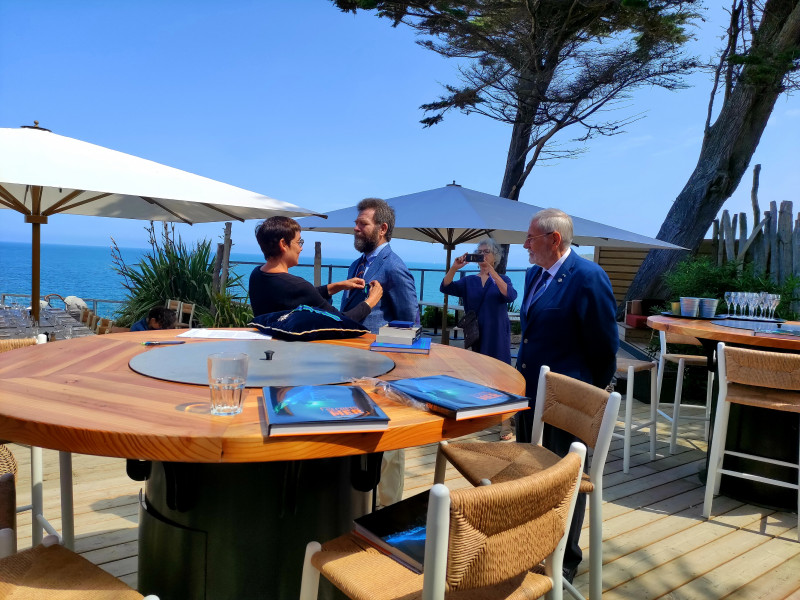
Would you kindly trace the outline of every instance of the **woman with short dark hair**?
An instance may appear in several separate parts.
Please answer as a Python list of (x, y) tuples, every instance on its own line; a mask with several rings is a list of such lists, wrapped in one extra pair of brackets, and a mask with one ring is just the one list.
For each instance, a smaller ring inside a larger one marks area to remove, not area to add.
[[(288, 269), (297, 265), (303, 246), (300, 225), (293, 219), (281, 216), (269, 218), (258, 224), (255, 231), (257, 241), (266, 260), (265, 264), (255, 268), (250, 275), (249, 284), (249, 292), (250, 302), (255, 316), (268, 313), (294, 309), (300, 305), (307, 305), (336, 314), (342, 314), (332, 306), (329, 300), (333, 294), (348, 289), (363, 289), (367, 283), (361, 278), (354, 278), (321, 286), (315, 287), (304, 279), (288, 273)], [(382, 297), (382, 289), (378, 281), (372, 281), (367, 299), (343, 315), (359, 322), (363, 321)]]

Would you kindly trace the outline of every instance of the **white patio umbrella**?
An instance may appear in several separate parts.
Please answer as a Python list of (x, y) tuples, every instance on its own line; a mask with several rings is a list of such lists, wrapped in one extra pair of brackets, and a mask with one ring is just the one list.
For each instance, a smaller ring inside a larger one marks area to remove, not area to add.
[[(388, 199), (388, 203), (395, 209), (396, 219), (392, 237), (442, 244), (446, 250), (446, 269), (450, 269), (452, 252), (456, 245), (490, 235), (497, 243), (524, 244), (531, 218), (541, 207), (465, 188), (454, 183), (444, 187)], [(654, 248), (679, 250), (683, 248), (659, 240), (571, 215), (574, 227), (573, 245), (597, 246), (646, 249)], [(326, 213), (326, 220), (315, 217), (304, 218), (300, 222), (304, 229), (327, 232), (352, 234), (357, 211), (354, 206)], [(444, 296), (443, 343), (446, 339), (446, 317), (448, 298)]]
[(37, 320), (39, 312), (40, 226), (55, 214), (71, 214), (186, 223), (190, 224), (231, 220), (261, 219), (276, 215), (298, 216), (319, 214), (310, 210), (260, 194), (120, 152), (56, 134), (37, 125), (33, 127), (0, 128), (0, 208), (19, 211), (32, 228), (32, 310)]

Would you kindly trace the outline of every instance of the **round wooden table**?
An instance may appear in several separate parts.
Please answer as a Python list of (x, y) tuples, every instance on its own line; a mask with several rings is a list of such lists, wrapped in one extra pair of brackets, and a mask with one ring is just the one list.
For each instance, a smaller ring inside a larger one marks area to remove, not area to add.
[[(499, 423), (500, 415), (456, 421), (391, 402), (380, 396), (372, 396), (392, 420), (386, 432), (267, 438), (260, 389), (248, 389), (242, 413), (232, 417), (210, 415), (208, 386), (175, 383), (142, 376), (128, 368), (131, 357), (150, 349), (141, 345), (142, 341), (175, 339), (176, 330), (101, 335), (31, 347), (0, 354), (0, 438), (58, 450), (131, 459), (128, 467), (134, 477), (146, 480), (146, 495), (140, 511), (139, 591), (158, 594), (161, 600), (203, 598), (296, 597), (305, 544), (312, 539), (325, 540), (347, 531), (365, 506), (359, 475), (374, 453), (433, 443), (486, 429)], [(385, 380), (444, 374), (524, 395), (525, 380), (513, 367), (491, 358), (458, 348), (433, 344), (430, 355), (391, 354), (397, 367), (380, 378)], [(366, 349), (375, 337), (369, 334), (360, 338), (324, 342)], [(205, 343), (201, 340), (186, 340), (190, 344)]]
[[(728, 450), (736, 450), (746, 453), (757, 454), (788, 462), (796, 462), (800, 434), (798, 432), (799, 420), (798, 415), (767, 410), (762, 408), (733, 404), (730, 413), (726, 446)], [(705, 320), (663, 316), (650, 316), (646, 322), (654, 329), (698, 338), (704, 347), (708, 361), (708, 368), (716, 371), (714, 355), (718, 341), (727, 345), (744, 346), (762, 350), (789, 352), (800, 352), (800, 337), (786, 334), (774, 334), (718, 325)], [(797, 511), (797, 493), (793, 490), (722, 475), (720, 490), (725, 495), (748, 502), (791, 511)], [(734, 469), (757, 473), (774, 478), (787, 477), (786, 471), (773, 465), (748, 461), (739, 466), (743, 459), (728, 456), (725, 464)], [(716, 408), (716, 393), (713, 397), (711, 436)], [(799, 327), (800, 323), (788, 323)], [(712, 441), (709, 437), (709, 448)]]

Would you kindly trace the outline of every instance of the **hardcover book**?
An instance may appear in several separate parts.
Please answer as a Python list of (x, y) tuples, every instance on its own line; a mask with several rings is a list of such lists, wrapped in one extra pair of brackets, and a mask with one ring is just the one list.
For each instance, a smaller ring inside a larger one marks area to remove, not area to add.
[(383, 343), (378, 341), (374, 342), (370, 345), (370, 350), (384, 352), (394, 352), (422, 354), (430, 354), (431, 340), (430, 338), (421, 338), (411, 344), (393, 344)]
[(445, 375), (438, 375), (425, 377), (402, 379), (390, 383), (391, 387), (415, 399), (425, 403), (430, 411), (458, 420), (527, 409), (530, 400), (526, 397), (515, 395), (474, 383)]
[(268, 436), (273, 437), (280, 436), (382, 431), (388, 428), (389, 418), (383, 411), (360, 387), (354, 386), (321, 385), (315, 386), (280, 387), (263, 387), (263, 396), (268, 424)]
[(417, 573), (422, 573), (423, 569), (429, 490), (365, 515), (354, 520), (354, 533), (374, 547)]
[(380, 343), (411, 345), (421, 337), (422, 329), (418, 327), (402, 328), (387, 326), (381, 326), (375, 340)]

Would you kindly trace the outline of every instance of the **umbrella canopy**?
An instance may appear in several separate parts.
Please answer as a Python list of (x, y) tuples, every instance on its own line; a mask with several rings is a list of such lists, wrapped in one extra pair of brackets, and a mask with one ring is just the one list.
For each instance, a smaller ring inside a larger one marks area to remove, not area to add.
[[(511, 200), (462, 187), (454, 183), (444, 187), (387, 199), (396, 212), (396, 219), (392, 237), (442, 244), (446, 250), (446, 269), (450, 268), (452, 251), (456, 245), (489, 236), (499, 243), (524, 244), (530, 220), (542, 207)], [(683, 249), (678, 246), (652, 238), (578, 217), (572, 216), (574, 231), (573, 245), (638, 248)], [(357, 211), (354, 206), (326, 213), (326, 220), (316, 217), (303, 218), (300, 222), (304, 229), (326, 232), (352, 234)], [(448, 301), (445, 294), (442, 333), (442, 342), (447, 344), (446, 312)]]
[(265, 218), (276, 215), (297, 216), (318, 214), (312, 211), (253, 192), (147, 160), (56, 134), (38, 127), (0, 128), (0, 208), (15, 210), (23, 214), (26, 222), (32, 224), (32, 311), (38, 320), (39, 302), (39, 270), (40, 226), (47, 223), (50, 216), (57, 214), (71, 214), (188, 223), (194, 223)]
[[(499, 243), (524, 244), (531, 217), (543, 208), (450, 184), (442, 188), (386, 199), (396, 212), (396, 222), (392, 237), (442, 244), (452, 250), (457, 245), (488, 235)], [(572, 215), (574, 230), (573, 244), (579, 246), (599, 246), (635, 248), (683, 249), (666, 242)], [(310, 230), (352, 234), (356, 211), (355, 206), (326, 213), (328, 219), (308, 218), (301, 220), (302, 228)]]

